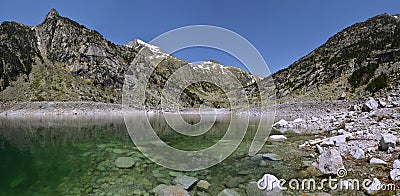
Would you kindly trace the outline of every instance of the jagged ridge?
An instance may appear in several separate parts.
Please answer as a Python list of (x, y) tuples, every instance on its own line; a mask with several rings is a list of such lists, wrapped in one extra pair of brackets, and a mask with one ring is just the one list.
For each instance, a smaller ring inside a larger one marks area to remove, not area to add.
[[(86, 101), (121, 103), (122, 87), (124, 83), (124, 73), (140, 49), (144, 47), (151, 49), (155, 47), (138, 41), (122, 46), (114, 44), (106, 40), (96, 31), (90, 30), (74, 21), (59, 15), (53, 8), (47, 15), (42, 23), (36, 26), (30, 27), (16, 23), (3, 22), (0, 29), (0, 98), (1, 102), (16, 101)], [(181, 96), (183, 106), (197, 107), (201, 104), (208, 102), (216, 107), (227, 107), (227, 101), (223, 91), (210, 84), (200, 83), (189, 86)], [(160, 92), (169, 76), (180, 67), (189, 63), (166, 54), (166, 60), (162, 61), (153, 74), (148, 84), (146, 104), (151, 107), (159, 106)], [(209, 63), (201, 65), (193, 65), (194, 69), (202, 66), (217, 77), (221, 74), (221, 70), (226, 69), (237, 75), (243, 85), (250, 85), (257, 77), (236, 68), (222, 66), (216, 63)]]

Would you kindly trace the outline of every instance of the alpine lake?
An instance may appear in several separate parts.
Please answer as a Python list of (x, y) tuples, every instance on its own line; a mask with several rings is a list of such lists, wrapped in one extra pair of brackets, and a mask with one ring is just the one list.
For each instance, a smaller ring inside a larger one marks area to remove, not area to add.
[[(299, 145), (314, 135), (304, 132), (287, 131), (283, 134), (289, 139), (285, 141), (273, 142), (267, 141), (258, 154), (272, 153), (278, 156), (277, 160), (265, 159), (259, 156), (248, 156), (249, 148), (257, 130), (259, 120), (255, 117), (251, 117), (243, 139), (240, 144), (232, 154), (221, 162), (211, 167), (195, 171), (181, 171), (169, 169), (156, 163), (151, 160), (135, 146), (127, 129), (123, 116), (72, 116), (22, 116), (18, 117), (6, 116), (0, 118), (0, 196), (17, 195), (155, 195), (156, 187), (161, 184), (173, 185), (176, 177), (184, 175), (207, 181), (210, 185), (207, 190), (201, 189), (194, 185), (187, 190), (192, 195), (216, 195), (226, 188), (233, 189), (241, 195), (247, 195), (246, 190), (250, 181), (257, 181), (267, 173), (273, 174), (279, 178), (289, 179), (306, 177), (305, 170), (302, 166), (303, 161), (308, 159), (310, 152), (299, 149)], [(160, 113), (149, 117), (151, 126), (163, 142), (177, 149), (188, 151), (194, 151), (207, 148), (218, 142), (224, 136), (229, 125), (234, 129), (238, 122), (231, 124), (230, 115), (217, 117), (210, 130), (199, 136), (187, 136), (174, 131)], [(117, 157), (131, 157), (134, 161), (134, 166), (127, 168), (121, 168), (116, 166)], [(195, 115), (181, 115), (188, 124), (195, 124), (199, 121), (199, 117)], [(136, 120), (133, 116), (132, 122), (140, 124), (142, 119)], [(297, 193), (293, 190), (286, 190), (285, 194)], [(272, 130), (271, 134), (282, 134), (276, 130)]]

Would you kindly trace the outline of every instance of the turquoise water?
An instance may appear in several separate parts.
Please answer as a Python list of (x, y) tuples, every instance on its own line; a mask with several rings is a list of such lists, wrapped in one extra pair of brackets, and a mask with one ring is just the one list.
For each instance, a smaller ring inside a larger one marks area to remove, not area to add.
[[(301, 160), (304, 160), (307, 152), (298, 151), (298, 145), (304, 142), (309, 137), (289, 133), (287, 141), (273, 143), (268, 141), (260, 153), (272, 152), (281, 156), (283, 161), (266, 161), (266, 165), (260, 165), (261, 160), (248, 157), (247, 153), (255, 132), (257, 120), (251, 121), (244, 139), (238, 149), (224, 161), (212, 167), (203, 170), (188, 172), (181, 172), (165, 168), (153, 162), (141, 153), (134, 145), (126, 129), (123, 117), (100, 117), (96, 118), (84, 117), (60, 117), (44, 117), (4, 118), (0, 119), (0, 195), (154, 195), (153, 188), (160, 184), (170, 185), (175, 177), (183, 174), (207, 181), (211, 184), (209, 191), (200, 191), (195, 188), (190, 189), (190, 195), (216, 195), (225, 188), (232, 188), (244, 196), (247, 184), (251, 181), (257, 181), (266, 173), (271, 173), (281, 178), (297, 178), (302, 176)], [(184, 150), (198, 150), (209, 147), (220, 140), (224, 135), (226, 129), (230, 122), (230, 118), (219, 118), (210, 131), (203, 135), (194, 137), (184, 136), (173, 131), (159, 115), (151, 120), (151, 124), (163, 141), (172, 146)], [(122, 156), (135, 158), (135, 166), (128, 169), (120, 169), (115, 166), (115, 159)], [(186, 121), (191, 124), (195, 124), (199, 119), (187, 116)]]

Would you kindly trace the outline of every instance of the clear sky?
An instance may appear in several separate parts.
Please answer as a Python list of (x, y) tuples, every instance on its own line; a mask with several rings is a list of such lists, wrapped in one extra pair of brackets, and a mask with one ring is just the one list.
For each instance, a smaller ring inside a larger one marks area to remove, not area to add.
[[(0, 21), (14, 21), (30, 25), (36, 25), (42, 22), (43, 18), (51, 8), (56, 8), (61, 15), (68, 17), (84, 25), (101, 33), (107, 39), (118, 44), (124, 44), (136, 38), (148, 41), (163, 33), (176, 28), (189, 25), (213, 25), (223, 27), (233, 31), (248, 39), (259, 51), (267, 63), (271, 72), (275, 72), (289, 65), (325, 42), (328, 38), (346, 27), (374, 16), (383, 13), (395, 14), (400, 13), (400, 2), (396, 0), (334, 0), (330, 1), (314, 0), (260, 0), (256, 1), (210, 0), (139, 0), (126, 1), (118, 0), (113, 1), (71, 0), (66, 1), (46, 0), (14, 0), (0, 3)], [(227, 65), (241, 66), (239, 62), (232, 57), (220, 51), (202, 48), (193, 48), (177, 52), (174, 56), (190, 61), (197, 61), (213, 59)]]

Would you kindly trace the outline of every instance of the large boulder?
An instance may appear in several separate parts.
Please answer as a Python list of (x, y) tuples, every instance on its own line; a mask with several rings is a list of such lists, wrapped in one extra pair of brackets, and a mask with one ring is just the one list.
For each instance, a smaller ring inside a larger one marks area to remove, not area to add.
[(357, 160), (364, 159), (366, 158), (364, 150), (360, 149), (362, 148), (357, 148), (353, 154), (352, 153), (353, 158)]
[(387, 103), (381, 98), (379, 99), (378, 100), (379, 106), (383, 108), (387, 106)]
[(381, 134), (381, 140), (380, 138), (379, 148), (384, 151), (386, 151), (390, 148), (389, 147), (395, 148), (397, 140), (398, 140), (397, 137), (391, 134)]
[(396, 159), (393, 163), (392, 165), (394, 169), (400, 169), (400, 160)]
[(276, 122), (273, 126), (273, 127), (278, 128), (284, 128), (289, 126), (289, 124), (286, 120), (282, 119), (280, 121)]
[(367, 189), (367, 194), (371, 195), (376, 193), (380, 190), (381, 186), (381, 183), (377, 178), (373, 178), (373, 180), (369, 187)]
[(390, 176), (393, 181), (399, 181), (400, 179), (400, 169), (394, 169), (390, 172)]
[(373, 165), (387, 165), (387, 162), (384, 161), (380, 159), (376, 158), (371, 158), (370, 160), (370, 164)]
[(362, 109), (363, 112), (369, 112), (378, 108), (379, 105), (378, 102), (376, 102), (374, 98), (370, 97), (369, 97), (367, 101), (363, 104)]
[(320, 170), (323, 174), (331, 174), (335, 175), (339, 169), (343, 169), (344, 167), (343, 161), (339, 151), (333, 148), (328, 148), (320, 155), (319, 156), (316, 162), (313, 163), (313, 166)]

